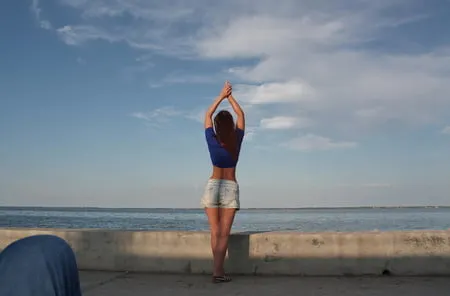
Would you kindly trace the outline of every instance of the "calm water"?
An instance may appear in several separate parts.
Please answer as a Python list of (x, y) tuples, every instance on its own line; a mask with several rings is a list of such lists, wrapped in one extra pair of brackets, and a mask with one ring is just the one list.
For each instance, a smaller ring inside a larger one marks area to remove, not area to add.
[[(393, 230), (450, 229), (450, 208), (335, 208), (333, 209), (261, 209), (241, 210), (237, 215), (233, 229), (235, 231), (334, 231)], [(0, 227), (29, 227), (52, 228), (93, 228), (139, 230), (207, 230), (208, 226), (202, 210), (181, 209), (100, 209), (70, 208), (14, 208), (0, 207)]]

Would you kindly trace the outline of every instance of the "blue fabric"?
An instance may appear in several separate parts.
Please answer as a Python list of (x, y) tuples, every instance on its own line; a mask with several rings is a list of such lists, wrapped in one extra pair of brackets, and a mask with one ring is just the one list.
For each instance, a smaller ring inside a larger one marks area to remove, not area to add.
[[(218, 141), (215, 133), (213, 127), (205, 128), (205, 135), (211, 160), (213, 165), (220, 168), (231, 168), (236, 167), (238, 159), (234, 160), (232, 156)], [(237, 154), (239, 157), (240, 150), (244, 135), (244, 130), (237, 128), (236, 127), (237, 145)]]
[(11, 244), (0, 253), (0, 296), (81, 296), (81, 291), (77, 266), (75, 256), (69, 245), (62, 239), (58, 237), (50, 235), (37, 235), (21, 239), (16, 241)]

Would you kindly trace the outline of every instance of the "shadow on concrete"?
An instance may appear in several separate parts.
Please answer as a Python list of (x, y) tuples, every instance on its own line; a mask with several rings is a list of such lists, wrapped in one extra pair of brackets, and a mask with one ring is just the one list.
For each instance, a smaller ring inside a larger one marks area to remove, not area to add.
[[(66, 234), (65, 238), (72, 246), (79, 261), (80, 270), (136, 272), (174, 273), (197, 274), (210, 274), (212, 271), (212, 255), (203, 254), (202, 258), (185, 256), (180, 258), (176, 253), (173, 257), (161, 256), (145, 256), (139, 255), (129, 249), (134, 244), (135, 236), (139, 231), (112, 231), (84, 229), (81, 231), (76, 231)], [(242, 232), (234, 233), (230, 236), (229, 243), (228, 252), (225, 264), (227, 271), (232, 274), (255, 274), (254, 260), (250, 256), (250, 236), (254, 234), (260, 234), (266, 232), (256, 231), (250, 232)], [(208, 241), (206, 245), (209, 252), (209, 232), (203, 232), (207, 235)], [(194, 248), (196, 247), (187, 245), (186, 248)], [(149, 240), (148, 245), (153, 244)], [(143, 233), (147, 231), (141, 231)]]
[(235, 233), (230, 236), (228, 250), (228, 257), (226, 262), (226, 266), (227, 270), (231, 273), (238, 274), (250, 274), (254, 273), (254, 265), (250, 256), (250, 236), (254, 234), (266, 233), (261, 231), (249, 231), (247, 232), (243, 232)]

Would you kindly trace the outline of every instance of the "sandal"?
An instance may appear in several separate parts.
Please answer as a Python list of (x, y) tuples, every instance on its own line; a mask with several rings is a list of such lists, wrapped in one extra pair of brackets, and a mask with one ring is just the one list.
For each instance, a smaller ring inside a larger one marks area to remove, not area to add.
[(214, 283), (224, 283), (231, 282), (232, 279), (228, 276), (225, 275), (221, 276), (213, 276), (212, 281)]

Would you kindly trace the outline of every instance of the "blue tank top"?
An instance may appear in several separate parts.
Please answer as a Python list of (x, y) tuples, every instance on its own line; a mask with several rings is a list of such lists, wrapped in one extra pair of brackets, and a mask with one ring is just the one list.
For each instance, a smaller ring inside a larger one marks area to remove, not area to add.
[(210, 127), (205, 129), (206, 143), (207, 141), (208, 148), (210, 155), (211, 160), (213, 165), (220, 168), (231, 168), (236, 167), (244, 135), (244, 131), (242, 129), (236, 128), (237, 144), (237, 155), (238, 157), (236, 161), (234, 160), (232, 156), (220, 143), (217, 138), (213, 128)]

